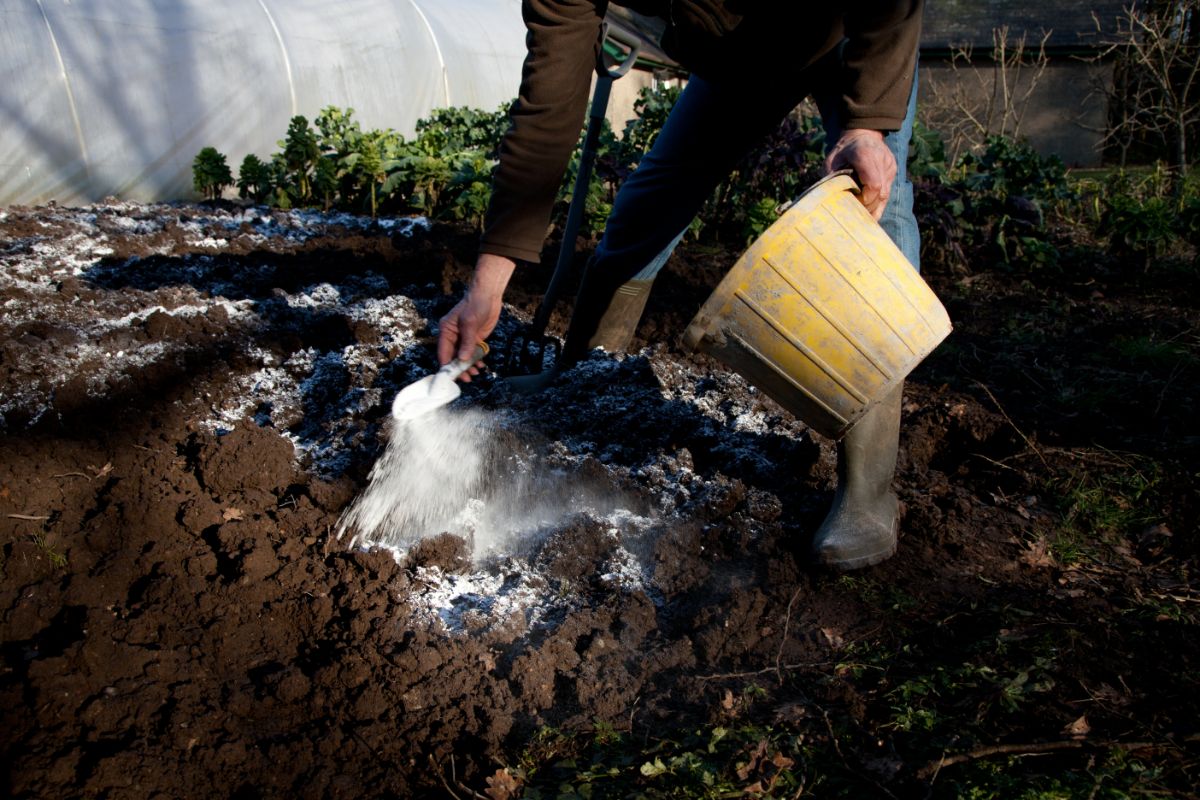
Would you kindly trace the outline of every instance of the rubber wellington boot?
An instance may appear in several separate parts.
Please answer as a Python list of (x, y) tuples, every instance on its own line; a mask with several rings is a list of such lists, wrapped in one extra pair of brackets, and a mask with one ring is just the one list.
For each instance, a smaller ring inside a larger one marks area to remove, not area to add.
[(588, 344), (588, 350), (599, 346), (610, 353), (623, 353), (628, 349), (645, 308), (653, 283), (652, 279), (631, 279), (618, 287)]
[(838, 444), (838, 485), (831, 510), (814, 536), (811, 552), (816, 563), (839, 570), (852, 570), (876, 564), (893, 555), (897, 547), (898, 499), (891, 487), (898, 451), (902, 387), (897, 387), (891, 394), (876, 403)]
[(606, 276), (599, 275), (589, 262), (582, 279), (566, 338), (559, 356), (553, 367), (538, 374), (509, 378), (505, 382), (510, 389), (520, 394), (533, 394), (544, 390), (563, 372), (583, 359), (592, 348), (601, 347), (610, 352), (623, 352), (629, 345), (645, 307), (653, 280), (629, 280), (622, 284), (616, 284)]

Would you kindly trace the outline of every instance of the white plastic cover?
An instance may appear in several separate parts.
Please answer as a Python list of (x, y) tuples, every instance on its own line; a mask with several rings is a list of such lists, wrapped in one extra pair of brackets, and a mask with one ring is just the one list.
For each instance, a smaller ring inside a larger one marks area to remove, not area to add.
[(141, 202), (193, 198), (191, 162), (201, 147), (213, 146), (226, 155), (233, 173), (247, 152), (269, 157), (295, 113), (313, 119), (324, 106), (352, 107), (363, 128), (391, 128), (411, 136), (415, 123), (436, 107), (467, 106), (493, 110), (516, 95), (525, 50), (519, 0), (28, 0), (0, 0), (0, 204), (30, 204), (53, 200), (67, 205), (95, 201), (110, 195)]

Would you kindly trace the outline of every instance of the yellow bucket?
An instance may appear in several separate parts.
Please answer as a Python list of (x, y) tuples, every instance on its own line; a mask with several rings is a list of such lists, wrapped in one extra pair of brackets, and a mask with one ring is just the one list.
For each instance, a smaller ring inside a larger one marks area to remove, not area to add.
[(935, 295), (857, 198), (858, 185), (847, 174), (834, 174), (814, 185), (747, 249), (688, 326), (683, 337), (684, 345), (718, 358), (819, 433), (838, 439), (878, 400), (888, 395), (952, 330), (948, 315)]

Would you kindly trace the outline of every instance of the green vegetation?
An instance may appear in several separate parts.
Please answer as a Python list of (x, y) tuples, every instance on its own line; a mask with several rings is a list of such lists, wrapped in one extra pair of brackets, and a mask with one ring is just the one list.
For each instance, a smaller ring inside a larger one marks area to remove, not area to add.
[[(905, 797), (1056, 800), (1177, 796), (1179, 773), (1145, 759), (1145, 749), (1067, 738), (1048, 743), (1009, 747), (970, 746), (972, 742), (988, 741), (987, 727), (1036, 712), (1039, 699), (1054, 686), (1054, 660), (1050, 657), (1037, 657), (1025, 668), (1001, 672), (981, 663), (900, 679), (889, 689), (885, 680), (877, 694), (891, 709), (891, 720), (869, 741), (853, 718), (815, 703), (785, 705), (777, 710), (793, 718), (784, 723), (728, 718), (666, 735), (635, 735), (598, 721), (591, 731), (538, 730), (511, 764), (488, 778), (489, 797), (568, 800), (634, 798), (641, 800), (826, 797)], [(876, 751), (864, 770), (844, 749), (852, 745)], [(961, 709), (982, 699), (972, 730), (963, 730)], [(898, 779), (904, 764), (899, 753), (916, 760), (917, 781)], [(761, 717), (771, 703), (765, 696), (748, 713)], [(896, 673), (915, 665), (900, 660)], [(1044, 637), (1037, 646), (1052, 652)]]
[[(353, 110), (326, 107), (311, 124), (305, 116), (293, 117), (277, 151), (266, 160), (255, 154), (245, 155), (235, 184), (240, 198), (281, 208), (314, 207), (375, 215), (420, 213), (441, 218), (466, 220), (480, 226), (490, 191), (490, 178), (500, 138), (507, 124), (505, 108), (489, 113), (460, 108), (439, 110), (418, 124), (416, 137), (409, 142), (391, 129), (364, 131), (353, 116)], [(216, 200), (234, 181), (225, 165), (225, 156), (207, 147), (194, 161), (194, 185), (209, 200)]]
[[(1114, 256), (1147, 272), (1156, 264), (1187, 253), (1200, 242), (1200, 182), (1179, 179), (1167, 168), (1072, 175), (1056, 157), (1043, 157), (1022, 141), (994, 135), (950, 164), (939, 132), (917, 123), (909, 165), (917, 190), (925, 260), (956, 272), (971, 272), (971, 264), (999, 265), (1017, 275), (1101, 268)], [(311, 125), (303, 115), (293, 118), (277, 152), (267, 160), (250, 153), (243, 161), (235, 182), (219, 152), (205, 147), (194, 161), (194, 186), (210, 201), (235, 184), (240, 198), (284, 208), (316, 207), (372, 214), (420, 214), (482, 226), (491, 190), (491, 176), (507, 121), (507, 105), (491, 112), (465, 108), (439, 109), (418, 123), (411, 141), (390, 130), (362, 131), (351, 109), (325, 108)], [(779, 209), (819, 177), (825, 138), (818, 117), (795, 114), (742, 161), (717, 189), (690, 228), (694, 239), (744, 246), (778, 218)], [(598, 237), (618, 189), (656, 137), (680, 93), (677, 88), (644, 89), (634, 107), (637, 115), (619, 136), (605, 123), (587, 196), (583, 234)], [(579, 162), (581, 143), (565, 172), (554, 221), (564, 222)]]
[(32, 539), (35, 546), (47, 559), (51, 566), (57, 569), (64, 569), (67, 565), (67, 560), (66, 555), (57, 549), (49, 542), (47, 534), (44, 530), (40, 530), (32, 534)]
[[(508, 124), (507, 105), (493, 112), (464, 108), (439, 109), (417, 123), (415, 136), (410, 142), (392, 130), (362, 131), (351, 109), (325, 108), (311, 125), (304, 116), (293, 117), (276, 153), (265, 161), (253, 153), (244, 158), (235, 184), (240, 198), (284, 208), (317, 207), (363, 213), (422, 214), (440, 219), (465, 221), (481, 228), (491, 192), (491, 177), (500, 143)], [(719, 188), (692, 229), (699, 235), (743, 244), (757, 236), (778, 216), (776, 208), (802, 191), (817, 175), (823, 134), (816, 118), (790, 119), (763, 146), (745, 159)], [(602, 131), (585, 206), (584, 234), (599, 235), (618, 188), (656, 137), (680, 92), (678, 88), (644, 89), (635, 105), (636, 115), (619, 138), (606, 122)], [(194, 164), (195, 187), (212, 201), (236, 181), (223, 168), (225, 156), (207, 147)], [(581, 139), (564, 177), (554, 219), (562, 223), (570, 203), (582, 145)]]
[(233, 177), (227, 164), (225, 156), (212, 147), (205, 147), (198, 153), (193, 162), (193, 187), (208, 200), (214, 200), (219, 197), (226, 187), (233, 183)]
[(598, 721), (589, 736), (544, 728), (532, 739), (516, 766), (502, 771), (520, 792), (509, 796), (535, 800), (554, 798), (564, 800), (636, 797), (651, 800), (689, 798), (791, 797), (813, 786), (810, 776), (810, 749), (803, 738), (767, 726), (752, 724), (707, 726), (667, 739), (657, 740), (651, 745), (618, 731), (610, 724)]

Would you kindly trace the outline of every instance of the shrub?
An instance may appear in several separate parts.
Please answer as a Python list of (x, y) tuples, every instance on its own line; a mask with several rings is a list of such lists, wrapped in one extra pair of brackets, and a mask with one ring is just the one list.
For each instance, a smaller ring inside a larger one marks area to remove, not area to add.
[(915, 180), (931, 180), (945, 183), (949, 172), (946, 157), (945, 143), (941, 134), (917, 120), (914, 124), (913, 133), (907, 167), (910, 177)]
[(1185, 199), (1177, 219), (1177, 232), (1194, 247), (1200, 248), (1200, 196), (1193, 196)]
[(732, 173), (720, 185), (702, 212), (702, 220), (711, 238), (726, 239), (747, 244), (756, 238), (779, 217), (778, 208), (781, 204), (798, 196), (820, 178), (823, 161), (824, 129), (817, 117), (788, 116), (778, 128), (736, 165)]
[(1121, 170), (1106, 179), (1098, 204), (1096, 234), (1107, 239), (1113, 253), (1140, 259), (1144, 270), (1148, 270), (1153, 260), (1171, 252), (1182, 240), (1200, 246), (1200, 200), (1195, 183), (1180, 182), (1161, 163), (1147, 173), (1135, 174)]
[(352, 178), (352, 184), (357, 192), (363, 197), (373, 218), (377, 216), (381, 186), (385, 197), (392, 193), (385, 183), (389, 178), (389, 171), (394, 165), (393, 160), (385, 160), (385, 144), (384, 137), (376, 131), (357, 138), (353, 143), (351, 151), (341, 158), (341, 163)]
[(491, 178), (494, 162), (479, 153), (468, 158), (464, 159), (450, 181), (448, 194), (453, 195), (452, 215), (457, 219), (470, 222), (481, 231), (491, 192)]
[(418, 141), (425, 145), (426, 152), (443, 155), (465, 151), (480, 151), (488, 158), (496, 158), (502, 138), (508, 127), (508, 103), (495, 111), (487, 112), (466, 107), (458, 107), (435, 109), (428, 117), (418, 121), (415, 127)]
[(1098, 232), (1107, 237), (1114, 251), (1129, 255), (1140, 256), (1147, 269), (1151, 260), (1165, 250), (1176, 236), (1174, 204), (1165, 197), (1154, 197), (1139, 199), (1129, 194), (1116, 194), (1106, 198), (1106, 206), (1101, 218)]
[(634, 104), (635, 117), (626, 124), (621, 141), (635, 164), (642, 154), (647, 151), (656, 139), (682, 90), (678, 86), (644, 87)]
[(254, 154), (247, 154), (240, 165), (237, 186), (240, 198), (251, 199), (256, 203), (263, 203), (267, 201), (274, 187), (272, 176), (272, 171), (269, 165), (264, 163)]
[(206, 200), (214, 201), (220, 197), (225, 188), (233, 184), (233, 178), (224, 154), (209, 146), (202, 149), (195, 157), (193, 163), (193, 187), (202, 194)]
[(1056, 157), (1042, 157), (1025, 142), (994, 136), (989, 138), (982, 153), (966, 155), (950, 168), (938, 163), (936, 135), (923, 129), (916, 137), (918, 209), (926, 239), (925, 252), (960, 266), (977, 259), (986, 263), (998, 261), (1013, 270), (1041, 270), (1058, 266), (1058, 249), (1049, 239), (1046, 216), (1076, 198), (1067, 178), (1065, 165)]
[(1048, 204), (1073, 198), (1073, 194), (1066, 177), (1066, 167), (1057, 156), (1042, 157), (1027, 142), (994, 136), (988, 138), (984, 151), (980, 155), (968, 154), (962, 160), (966, 185), (971, 191), (992, 196), (1002, 201), (1014, 196), (1024, 197), (1037, 204), (1039, 209)]
[(279, 146), (283, 149), (282, 156), (289, 185), (289, 194), (304, 206), (312, 200), (311, 175), (321, 154), (321, 149), (315, 133), (304, 116), (298, 115), (291, 118), (285, 139), (279, 142)]

